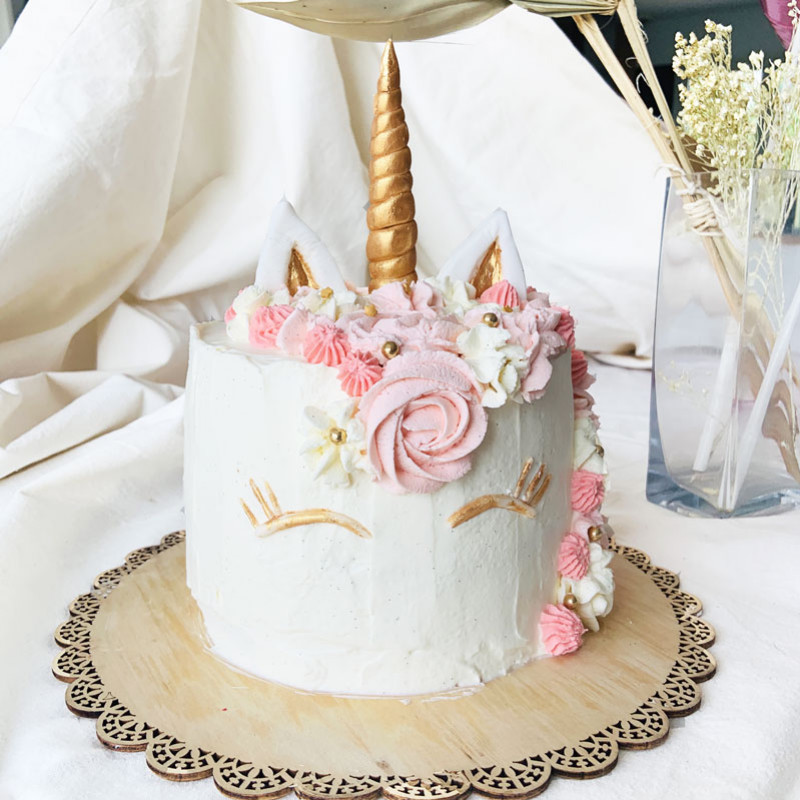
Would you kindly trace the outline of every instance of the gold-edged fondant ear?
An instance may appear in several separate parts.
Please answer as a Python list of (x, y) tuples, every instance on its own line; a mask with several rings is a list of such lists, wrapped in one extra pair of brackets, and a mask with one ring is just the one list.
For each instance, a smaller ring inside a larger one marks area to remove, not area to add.
[(314, 289), (318, 289), (319, 287), (308, 265), (302, 255), (296, 247), (293, 247), (290, 254), (288, 267), (286, 284), (289, 289), (290, 294), (294, 295), (301, 286), (308, 286)]
[(312, 230), (301, 220), (290, 203), (284, 197), (276, 206), (271, 216), (268, 230), (259, 258), (255, 279), (256, 284), (266, 290), (273, 292), (285, 285), (293, 295), (300, 287), (307, 286), (312, 288), (329, 287), (335, 292), (346, 291), (345, 283), (336, 264), (325, 246)]
[(448, 277), (469, 282), (475, 286), (478, 297), (487, 289), (503, 280), (507, 280), (521, 297), (525, 297), (526, 287), (526, 279), (520, 256), (513, 237), (507, 215), (502, 209), (497, 209), (459, 246), (441, 268), (438, 277)]
[(469, 282), (475, 287), (477, 296), (479, 296), (486, 290), (503, 279), (502, 258), (502, 251), (497, 239), (495, 239), (486, 251), (483, 258), (470, 277)]

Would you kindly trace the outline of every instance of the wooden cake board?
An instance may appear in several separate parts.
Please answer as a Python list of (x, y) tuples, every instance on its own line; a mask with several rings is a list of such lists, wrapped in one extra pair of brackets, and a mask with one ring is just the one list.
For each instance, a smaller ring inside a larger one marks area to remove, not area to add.
[(651, 565), (643, 552), (614, 544), (615, 606), (598, 635), (587, 634), (582, 649), (568, 656), (537, 660), (480, 688), (409, 698), (355, 698), (303, 692), (243, 674), (212, 655), (207, 649), (201, 615), (185, 584), (185, 547), (182, 533), (174, 533), (157, 545), (132, 552), (124, 565), (99, 575), (92, 592), (79, 596), (70, 606), (71, 618), (56, 630), (56, 641), (65, 648), (52, 665), (55, 677), (69, 683), (65, 697), (69, 709), (80, 716), (95, 717), (98, 740), (114, 750), (145, 751), (147, 765), (162, 777), (178, 781), (212, 777), (221, 792), (235, 798), (273, 798), (292, 792), (311, 800), (331, 798), (461, 798), (473, 790), (489, 797), (528, 798), (543, 792), (552, 776), (591, 779), (614, 768), (621, 748), (653, 748), (668, 736), (670, 716), (685, 716), (700, 707), (699, 683), (715, 674), (715, 661), (706, 649), (714, 642), (714, 630), (699, 617), (701, 602), (679, 589), (677, 575)]

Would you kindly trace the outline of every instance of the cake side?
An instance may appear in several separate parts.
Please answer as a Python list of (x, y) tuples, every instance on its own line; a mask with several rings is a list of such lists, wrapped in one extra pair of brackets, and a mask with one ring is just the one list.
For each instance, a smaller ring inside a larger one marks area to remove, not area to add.
[[(220, 322), (193, 329), (186, 403), (187, 580), (203, 614), (216, 653), (249, 672), (306, 689), (363, 694), (411, 694), (476, 684), (493, 678), (543, 652), (538, 623), (543, 608), (555, 598), (559, 549), (564, 531), (570, 530), (573, 421), (570, 355), (556, 358), (545, 396), (531, 404), (508, 403), (491, 411), (485, 435), (466, 475), (429, 493), (390, 494), (367, 473), (354, 474), (349, 486), (331, 486), (319, 480), (301, 446), (308, 433), (307, 408), (327, 409), (343, 401), (342, 390), (335, 369), (231, 341)], [(348, 516), (373, 535), (366, 539), (339, 525), (324, 522), (298, 526), (261, 538), (241, 510), (240, 497), (252, 501), (247, 481), (268, 482), (283, 511), (322, 508)], [(479, 496), (512, 492), (527, 458), (546, 465), (550, 480), (532, 518), (496, 507), (451, 528), (449, 517)]]

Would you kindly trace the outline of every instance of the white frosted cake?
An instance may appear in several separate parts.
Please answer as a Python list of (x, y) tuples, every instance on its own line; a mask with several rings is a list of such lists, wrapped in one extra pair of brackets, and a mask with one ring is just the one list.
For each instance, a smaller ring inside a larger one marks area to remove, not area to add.
[(414, 270), (416, 233), (406, 129), (393, 50), (386, 47), (373, 127), (368, 244), (370, 288), (358, 289), (345, 283), (326, 249), (284, 199), (274, 211), (253, 284), (240, 292), (222, 320), (193, 327), (186, 395), (185, 489), (188, 585), (201, 610), (214, 653), (254, 675), (309, 690), (356, 694), (417, 694), (474, 685), (496, 678), (538, 656), (569, 654), (612, 608), (613, 584), (604, 518), (600, 512), (605, 471), (583, 354), (574, 349), (573, 318), (528, 285), (505, 214), (498, 210), (459, 248), (434, 278), (419, 278)]

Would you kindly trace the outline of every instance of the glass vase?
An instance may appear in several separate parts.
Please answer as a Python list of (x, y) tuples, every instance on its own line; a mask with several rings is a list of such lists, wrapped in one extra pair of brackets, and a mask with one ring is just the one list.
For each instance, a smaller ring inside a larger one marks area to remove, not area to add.
[(721, 517), (774, 513), (800, 506), (800, 440), (798, 436), (798, 407), (800, 403), (800, 171), (750, 170), (732, 173), (699, 173), (672, 177), (667, 186), (661, 246), (654, 345), (647, 496), (651, 502), (691, 515)]

